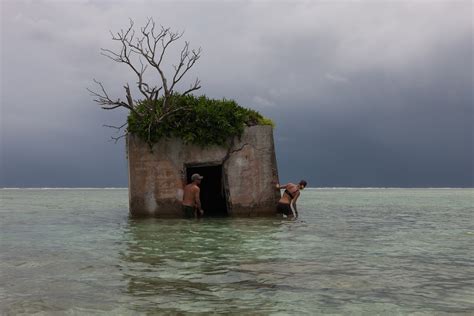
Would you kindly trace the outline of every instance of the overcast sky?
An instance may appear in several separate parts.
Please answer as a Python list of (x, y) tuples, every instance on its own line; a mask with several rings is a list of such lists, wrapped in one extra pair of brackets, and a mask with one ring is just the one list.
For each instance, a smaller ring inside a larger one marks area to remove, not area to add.
[[(79, 0), (75, 1), (1, 0), (1, 144), (0, 187), (127, 187), (127, 169), (124, 142), (115, 143), (108, 140), (115, 132), (101, 125), (123, 123), (127, 113), (100, 110), (86, 90), (95, 78), (103, 82), (113, 95), (123, 98), (122, 85), (127, 82), (134, 84), (135, 78), (125, 66), (116, 64), (100, 55), (100, 47), (114, 48), (109, 31), (127, 27), (129, 16), (140, 26), (149, 17), (177, 31), (186, 31), (182, 38), (203, 49), (202, 57), (184, 83), (187, 87), (198, 75), (202, 83), (200, 93), (217, 98), (233, 98), (242, 105), (256, 109), (276, 122), (275, 141), (281, 183), (306, 178), (313, 187), (473, 187), (473, 9), (471, 1), (222, 1), (131, 1)], [(175, 60), (171, 54), (166, 62), (171, 65)]]

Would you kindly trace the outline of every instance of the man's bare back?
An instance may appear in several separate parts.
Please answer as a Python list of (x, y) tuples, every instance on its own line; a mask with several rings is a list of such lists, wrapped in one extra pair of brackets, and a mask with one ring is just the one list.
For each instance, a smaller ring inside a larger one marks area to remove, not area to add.
[(200, 203), (199, 196), (200, 192), (200, 188), (194, 183), (190, 183), (184, 187), (184, 192), (182, 204), (186, 206), (196, 207), (197, 205), (196, 197), (197, 195), (197, 199)]
[(184, 215), (186, 218), (193, 217), (198, 217), (198, 212), (202, 216), (204, 212), (201, 206), (200, 195), (200, 189), (198, 185), (200, 184), (203, 177), (198, 174), (193, 174), (191, 178), (192, 178), (192, 183), (188, 184), (184, 187), (184, 190), (182, 204)]
[(300, 190), (302, 190), (306, 187), (307, 183), (305, 180), (301, 180), (298, 184), (289, 183), (285, 185), (276, 184), (276, 189), (280, 190), (281, 189), (285, 189), (283, 194), (278, 203), (277, 212), (286, 215), (286, 216), (295, 218), (299, 215), (296, 206), (296, 202), (300, 195)]

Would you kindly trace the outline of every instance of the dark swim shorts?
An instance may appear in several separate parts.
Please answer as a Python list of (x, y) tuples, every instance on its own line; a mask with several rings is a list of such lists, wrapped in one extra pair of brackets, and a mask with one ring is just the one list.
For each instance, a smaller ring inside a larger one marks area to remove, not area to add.
[(182, 207), (185, 219), (186, 218), (194, 218), (195, 216), (195, 208), (191, 206), (189, 206), (183, 205)]
[(290, 204), (280, 203), (278, 203), (277, 208), (277, 212), (289, 216), (290, 214), (292, 215), (293, 213), (291, 209)]

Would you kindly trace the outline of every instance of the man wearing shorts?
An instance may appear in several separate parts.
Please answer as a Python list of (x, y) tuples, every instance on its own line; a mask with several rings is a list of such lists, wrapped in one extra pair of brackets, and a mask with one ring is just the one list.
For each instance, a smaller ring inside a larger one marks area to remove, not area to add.
[(289, 218), (297, 218), (298, 214), (296, 206), (296, 202), (300, 195), (300, 190), (303, 190), (307, 186), (307, 182), (305, 180), (301, 180), (298, 185), (291, 183), (282, 186), (277, 184), (276, 188), (280, 190), (281, 189), (285, 189), (285, 190), (277, 205), (277, 212), (285, 215)]
[(192, 182), (184, 187), (184, 191), (182, 205), (183, 212), (185, 218), (198, 218), (198, 211), (200, 216), (202, 216), (204, 212), (201, 207), (200, 196), (200, 190), (199, 185), (203, 177), (196, 173), (191, 176), (191, 180)]

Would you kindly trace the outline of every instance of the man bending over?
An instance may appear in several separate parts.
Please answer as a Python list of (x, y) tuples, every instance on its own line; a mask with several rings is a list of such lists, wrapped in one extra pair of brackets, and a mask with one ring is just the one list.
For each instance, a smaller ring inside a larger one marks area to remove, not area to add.
[(300, 195), (300, 190), (303, 190), (307, 186), (307, 182), (305, 180), (301, 180), (298, 185), (291, 183), (285, 185), (281, 185), (277, 184), (276, 187), (278, 189), (285, 189), (283, 194), (278, 203), (277, 212), (285, 215), (290, 218), (298, 218), (298, 212), (296, 206), (296, 202)]

